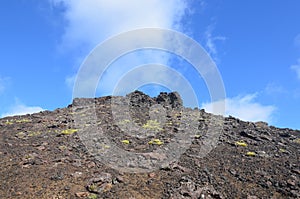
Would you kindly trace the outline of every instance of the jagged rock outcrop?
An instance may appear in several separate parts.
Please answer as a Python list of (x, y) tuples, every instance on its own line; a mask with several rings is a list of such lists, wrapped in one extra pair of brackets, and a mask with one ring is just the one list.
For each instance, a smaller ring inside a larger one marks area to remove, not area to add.
[[(66, 108), (43, 112), (30, 115), (0, 118), (0, 198), (145, 198), (171, 198), (175, 199), (186, 198), (196, 199), (201, 198), (244, 198), (248, 199), (263, 198), (300, 198), (300, 134), (298, 130), (276, 128), (263, 122), (254, 123), (243, 121), (233, 117), (224, 117), (212, 115), (202, 110), (186, 108), (182, 106), (182, 101), (178, 93), (162, 93), (154, 99), (141, 92), (137, 91), (122, 97), (114, 97), (110, 96), (92, 99), (74, 99), (73, 103)], [(143, 172), (133, 172), (132, 168), (144, 169)], [(168, 157), (175, 157), (170, 162)], [(123, 165), (123, 170), (118, 167)], [(101, 128), (101, 134), (97, 133)]]
[(149, 96), (140, 91), (135, 91), (125, 96), (129, 99), (130, 105), (131, 106), (144, 107), (148, 107), (152, 105), (154, 102), (154, 100)]
[(160, 104), (166, 107), (171, 106), (171, 108), (181, 108), (183, 105), (182, 99), (181, 98), (179, 94), (180, 93), (174, 92), (169, 93), (163, 92), (162, 91), (155, 99), (155, 101), (159, 104)]

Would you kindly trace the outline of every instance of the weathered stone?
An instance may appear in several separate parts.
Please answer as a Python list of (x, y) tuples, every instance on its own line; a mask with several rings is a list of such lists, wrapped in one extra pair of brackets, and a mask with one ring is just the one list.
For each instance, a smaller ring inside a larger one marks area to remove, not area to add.
[[(202, 110), (183, 107), (182, 102), (178, 93), (162, 93), (154, 99), (141, 92), (137, 91), (124, 97), (111, 96), (89, 99), (82, 98), (74, 99), (72, 105), (52, 111), (46, 111), (30, 115), (9, 117), (0, 119), (0, 180), (0, 198), (19, 198), (20, 194), (26, 198), (106, 198), (172, 198), (176, 199), (185, 198), (197, 199), (222, 198), (300, 198), (299, 178), (300, 172), (299, 160), (300, 142), (300, 131), (273, 127), (263, 122), (254, 123), (248, 122), (232, 117), (215, 116)], [(62, 137), (61, 132), (66, 129), (78, 129), (77, 133)], [(112, 111), (113, 103), (119, 103), (115, 112)], [(180, 155), (176, 154), (183, 146), (187, 147)], [(243, 147), (237, 146), (236, 142), (247, 143)], [(250, 152), (255, 152), (255, 156), (251, 157), (245, 156)], [(162, 141), (160, 145), (153, 144), (154, 140)], [(130, 144), (123, 144), (121, 140), (128, 140)], [(31, 132), (41, 132), (38, 136)], [(122, 167), (110, 168), (119, 164)], [(145, 169), (142, 172), (133, 168)], [(96, 112), (96, 118), (90, 116)], [(134, 153), (138, 158), (133, 158)]]

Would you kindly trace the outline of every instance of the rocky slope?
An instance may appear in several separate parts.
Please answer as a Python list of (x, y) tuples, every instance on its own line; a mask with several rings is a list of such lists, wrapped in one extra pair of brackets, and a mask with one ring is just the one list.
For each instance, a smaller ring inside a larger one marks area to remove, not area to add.
[(157, 98), (152, 98), (138, 91), (123, 97), (106, 97), (91, 99), (75, 99), (72, 104), (65, 108), (22, 116), (9, 117), (0, 119), (0, 198), (121, 198), (171, 198), (175, 199), (186, 198), (196, 199), (213, 198), (300, 198), (300, 131), (288, 129), (280, 129), (261, 122), (254, 123), (242, 121), (236, 118), (216, 116), (197, 109), (189, 109), (182, 106), (182, 101), (177, 93), (161, 93)]

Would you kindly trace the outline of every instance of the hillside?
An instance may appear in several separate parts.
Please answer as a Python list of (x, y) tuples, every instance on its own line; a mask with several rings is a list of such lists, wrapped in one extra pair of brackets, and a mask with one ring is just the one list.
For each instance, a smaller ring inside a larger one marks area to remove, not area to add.
[(263, 122), (254, 123), (242, 121), (233, 117), (225, 117), (217, 116), (207, 113), (203, 110), (186, 108), (182, 106), (182, 101), (177, 93), (162, 93), (153, 99), (138, 90), (124, 97), (110, 96), (92, 99), (75, 99), (69, 107), (22, 116), (7, 117), (0, 119), (0, 198), (44, 198), (51, 199), (62, 198), (133, 198), (137, 199), (146, 198), (169, 198), (214, 199), (241, 198), (251, 199), (262, 198), (300, 198), (300, 131), (289, 129), (282, 129), (271, 126)]

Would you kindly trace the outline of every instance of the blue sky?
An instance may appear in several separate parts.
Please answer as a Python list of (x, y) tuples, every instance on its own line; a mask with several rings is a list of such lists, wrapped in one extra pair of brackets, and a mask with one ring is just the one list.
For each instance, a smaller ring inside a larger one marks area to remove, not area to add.
[[(148, 0), (110, 1), (100, 0), (96, 1), (58, 0), (12, 0), (1, 2), (0, 11), (0, 45), (1, 66), (0, 71), (0, 116), (29, 113), (41, 110), (52, 110), (59, 107), (64, 107), (71, 103), (73, 83), (79, 68), (84, 59), (97, 44), (116, 34), (138, 28), (153, 27), (173, 29), (186, 34), (201, 44), (216, 63), (222, 77), (226, 91), (226, 113), (247, 120), (255, 121), (264, 120), (275, 126), (300, 129), (300, 25), (300, 1), (296, 0), (285, 1), (273, 0), (260, 1), (256, 0), (237, 1), (231, 0), (195, 0), (191, 1), (177, 0)], [(97, 96), (110, 94), (113, 85), (118, 77), (125, 73), (133, 63), (138, 65), (150, 62), (152, 57), (156, 62), (169, 63), (165, 59), (164, 52), (147, 52), (133, 55), (118, 60), (100, 83), (102, 87), (97, 90)], [(200, 101), (200, 107), (204, 108), (209, 111), (212, 104), (218, 102), (211, 102), (205, 83), (197, 80), (195, 73), (192, 69), (181, 69), (183, 60), (173, 58), (172, 67), (177, 70), (183, 72), (184, 76), (190, 81)], [(148, 85), (142, 89), (152, 95), (161, 90), (167, 90), (160, 87)], [(131, 61), (138, 56), (146, 58), (141, 61)], [(121, 70), (120, 64), (125, 65)]]

